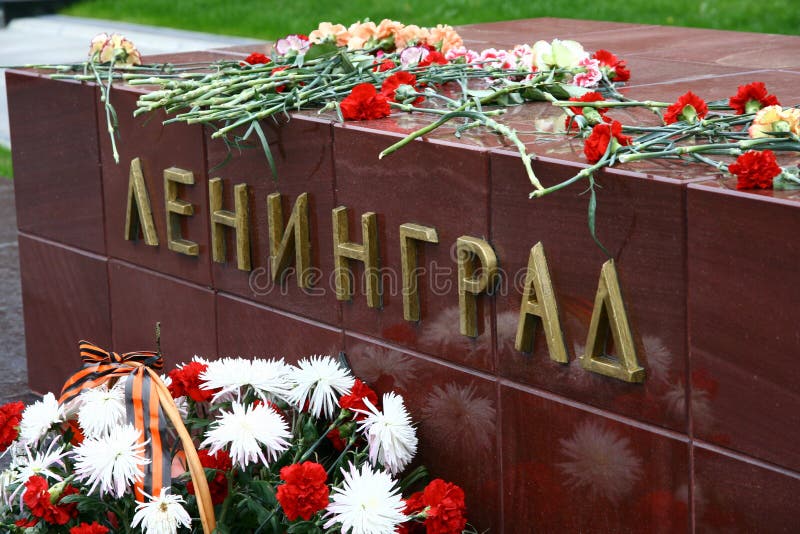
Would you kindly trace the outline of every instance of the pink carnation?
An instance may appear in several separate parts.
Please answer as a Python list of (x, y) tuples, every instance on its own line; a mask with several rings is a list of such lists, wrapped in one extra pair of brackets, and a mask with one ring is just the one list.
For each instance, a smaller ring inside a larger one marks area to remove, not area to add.
[(594, 87), (599, 83), (602, 78), (602, 74), (599, 62), (597, 59), (584, 58), (579, 62), (579, 66), (585, 70), (574, 75), (573, 84), (582, 87)]

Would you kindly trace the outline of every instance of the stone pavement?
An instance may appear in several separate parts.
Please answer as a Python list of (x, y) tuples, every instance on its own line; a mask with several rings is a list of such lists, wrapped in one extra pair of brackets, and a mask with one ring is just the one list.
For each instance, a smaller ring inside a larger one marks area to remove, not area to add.
[[(89, 43), (96, 34), (117, 32), (123, 34), (134, 42), (143, 55), (202, 50), (227, 46), (248, 44), (261, 42), (253, 39), (217, 35), (124, 23), (59, 15), (48, 15), (39, 17), (15, 19), (5, 28), (0, 29), (0, 66), (69, 62), (80, 62), (86, 58)], [(0, 68), (0, 144), (9, 146), (10, 142), (4, 77)]]
[[(130, 38), (145, 55), (207, 49), (235, 45), (256, 44), (256, 40), (106, 21), (56, 15), (49, 15), (40, 17), (15, 19), (5, 28), (0, 29), (0, 66), (14, 66), (40, 63), (79, 62), (85, 58), (91, 38), (101, 32), (119, 32)], [(36, 398), (27, 389), (27, 370), (26, 366), (15, 208), (12, 181), (0, 177), (0, 405), (15, 399), (30, 402)], [(10, 137), (4, 75), (0, 68), (0, 145), (10, 146)]]

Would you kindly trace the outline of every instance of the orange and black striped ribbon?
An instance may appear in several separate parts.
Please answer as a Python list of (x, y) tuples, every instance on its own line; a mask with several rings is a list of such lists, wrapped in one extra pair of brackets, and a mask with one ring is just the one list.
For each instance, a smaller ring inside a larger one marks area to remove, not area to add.
[(140, 432), (139, 443), (147, 443), (145, 449), (151, 462), (144, 466), (144, 478), (135, 483), (135, 498), (142, 503), (145, 499), (144, 492), (154, 496), (159, 495), (162, 488), (169, 487), (171, 463), (167, 441), (166, 420), (160, 404), (157, 392), (152, 383), (153, 379), (147, 371), (147, 367), (157, 372), (163, 368), (163, 359), (157, 353), (146, 351), (118, 354), (120, 353), (106, 351), (87, 341), (80, 341), (81, 357), (84, 363), (82, 369), (74, 374), (64, 385), (59, 402), (63, 404), (75, 399), (82, 391), (98, 386), (114, 378), (128, 377), (125, 383), (126, 412), (128, 421)]

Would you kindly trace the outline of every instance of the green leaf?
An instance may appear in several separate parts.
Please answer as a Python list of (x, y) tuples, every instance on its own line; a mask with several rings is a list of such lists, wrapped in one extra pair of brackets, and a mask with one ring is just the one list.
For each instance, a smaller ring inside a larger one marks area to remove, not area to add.
[(278, 177), (277, 168), (266, 137), (260, 125), (257, 120), (254, 120), (251, 125), (258, 136), (272, 172), (273, 180), (277, 181)]
[(596, 220), (596, 214), (597, 202), (593, 179), (590, 178), (590, 190), (589, 188), (590, 195), (588, 209), (588, 224), (590, 233), (592, 238), (602, 251), (611, 259), (611, 255), (598, 238), (596, 234), (596, 228), (595, 224)]
[(303, 60), (306, 62), (323, 57), (335, 55), (338, 51), (338, 48), (335, 43), (329, 42), (325, 42), (321, 43), (318, 43), (311, 46), (306, 53)]
[(800, 189), (800, 177), (798, 177), (798, 170), (796, 167), (795, 169), (785, 170), (773, 179), (773, 190), (795, 190)]

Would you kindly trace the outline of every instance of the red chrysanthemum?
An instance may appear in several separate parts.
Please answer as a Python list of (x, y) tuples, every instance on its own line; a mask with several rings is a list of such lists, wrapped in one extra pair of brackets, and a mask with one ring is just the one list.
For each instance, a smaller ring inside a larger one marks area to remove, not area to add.
[[(416, 88), (417, 79), (415, 75), (405, 71), (400, 71), (386, 78), (381, 85), (381, 94), (391, 101), (397, 102), (396, 93), (399, 86), (406, 85)], [(415, 105), (423, 101), (424, 97), (420, 96), (413, 101)]]
[(616, 82), (622, 82), (630, 80), (630, 72), (627, 67), (625, 61), (617, 58), (618, 57), (609, 51), (600, 49), (596, 51), (592, 57), (598, 61), (601, 67), (605, 67), (607, 70), (607, 75), (610, 80)]
[(770, 150), (762, 151), (748, 151), (738, 157), (735, 163), (728, 167), (729, 172), (737, 177), (737, 190), (754, 189), (767, 189), (772, 187), (774, 177), (781, 173), (781, 168), (778, 164), (774, 153)]
[[(407, 515), (417, 514), (428, 508), (424, 523), (427, 534), (460, 534), (463, 530), (467, 521), (465, 516), (466, 510), (464, 491), (458, 486), (440, 479), (435, 479), (429, 483), (423, 491), (413, 494), (407, 499), (405, 511)], [(409, 523), (409, 528), (413, 530), (413, 526)]]
[(438, 51), (434, 50), (429, 52), (429, 54), (423, 60), (419, 62), (418, 67), (427, 67), (433, 64), (437, 64), (444, 65), (448, 63), (448, 62), (444, 55)]
[[(227, 451), (220, 449), (215, 455), (210, 455), (208, 450), (200, 448), (197, 452), (202, 466), (207, 469), (215, 469), (214, 477), (208, 480), (209, 491), (211, 495), (212, 503), (216, 505), (223, 503), (228, 494), (228, 486), (226, 474), (232, 469), (232, 461)], [(195, 492), (193, 483), (190, 480), (187, 484), (187, 491), (194, 496)]]
[(323, 466), (314, 462), (308, 461), (301, 464), (294, 464), (281, 468), (280, 477), (285, 483), (278, 487), (276, 496), (288, 519), (292, 521), (300, 517), (307, 521), (317, 512), (326, 508), (329, 502), (329, 489), (326, 483), (327, 475)]
[(172, 382), (169, 386), (170, 394), (175, 398), (187, 396), (197, 402), (209, 402), (217, 390), (208, 390), (200, 388), (200, 374), (207, 370), (207, 364), (196, 361), (192, 361), (180, 368), (175, 369), (169, 372), (169, 376)]
[(613, 120), (611, 124), (602, 123), (594, 126), (590, 135), (587, 139), (584, 145), (584, 153), (587, 159), (591, 163), (596, 163), (604, 156), (610, 143), (614, 140), (620, 145), (624, 146), (632, 144), (632, 137), (622, 134), (622, 124)]
[(690, 91), (683, 95), (674, 103), (667, 108), (664, 114), (664, 123), (671, 124), (683, 120), (690, 123), (703, 118), (708, 114), (708, 108), (706, 102), (694, 93)]
[(354, 87), (349, 95), (341, 102), (340, 106), (344, 120), (370, 120), (377, 119), (389, 116), (391, 112), (389, 101), (384, 95), (378, 93), (374, 86), (368, 83), (362, 83)]
[(19, 432), (19, 424), (21, 419), (21, 415), (25, 407), (24, 403), (20, 402), (12, 402), (0, 406), (0, 452), (4, 452), (18, 436)]
[(106, 534), (110, 531), (108, 528), (96, 522), (90, 523), (81, 523), (80, 525), (70, 528), (69, 534)]
[[(606, 100), (600, 92), (592, 91), (584, 94), (579, 97), (571, 97), (568, 101), (581, 102), (592, 102)], [(606, 108), (590, 108), (596, 111), (604, 122), (611, 122), (610, 118), (606, 116), (608, 109)], [(584, 111), (588, 108), (584, 107), (570, 106), (569, 108), (573, 113), (575, 115), (584, 115)], [(565, 118), (565, 127), (577, 128), (577, 125), (573, 119), (569, 116)]]
[(391, 70), (397, 66), (395, 62), (386, 58), (376, 65), (373, 69), (374, 72), (383, 72)]
[(373, 406), (378, 407), (378, 396), (371, 388), (359, 379), (356, 379), (350, 393), (339, 398), (339, 403), (340, 407), (354, 412), (356, 420), (360, 421), (367, 417), (365, 414), (355, 411), (360, 410), (369, 411), (364, 401), (365, 397)]
[(73, 517), (77, 517), (77, 503), (72, 503), (61, 505), (57, 503), (65, 496), (78, 493), (77, 489), (70, 485), (66, 485), (56, 503), (52, 503), (47, 480), (40, 476), (32, 476), (26, 481), (25, 486), (26, 489), (23, 495), (23, 501), (30, 510), (33, 516), (39, 518), (44, 519), (47, 524), (64, 525)]
[(248, 64), (252, 65), (259, 64), (267, 64), (271, 62), (271, 59), (264, 54), (255, 52), (250, 54), (244, 61)]
[(753, 113), (764, 107), (774, 105), (780, 105), (776, 96), (769, 94), (763, 82), (754, 82), (738, 87), (737, 94), (729, 99), (729, 105), (735, 110), (737, 114)]

